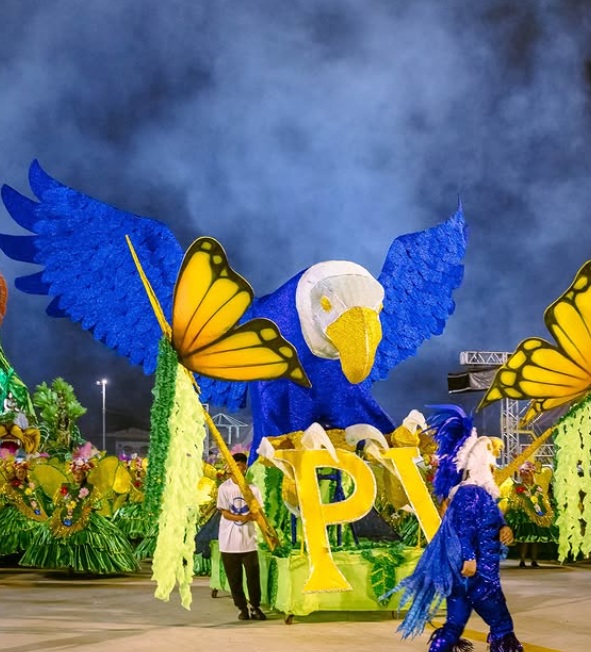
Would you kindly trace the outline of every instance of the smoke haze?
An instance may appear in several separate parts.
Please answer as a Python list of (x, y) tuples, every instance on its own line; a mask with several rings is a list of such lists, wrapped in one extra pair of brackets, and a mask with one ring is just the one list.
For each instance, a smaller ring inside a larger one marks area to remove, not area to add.
[[(394, 369), (389, 380), (375, 386), (375, 396), (395, 420), (430, 403), (447, 401), (446, 373), (458, 369), (461, 350), (512, 350), (525, 336), (546, 336), (542, 312), (571, 282), (578, 268), (591, 256), (590, 201), (591, 133), (589, 79), (591, 9), (586, 2), (501, 1), (493, 3), (375, 0), (312, 0), (231, 2), (227, 0), (114, 1), (82, 3), (78, 0), (4, 1), (0, 36), (0, 180), (30, 196), (26, 173), (33, 158), (61, 182), (120, 208), (166, 222), (185, 248), (197, 235), (208, 234), (223, 242), (233, 267), (249, 280), (258, 296), (271, 292), (300, 270), (324, 259), (349, 259), (378, 274), (391, 241), (398, 235), (431, 227), (453, 213), (460, 195), (470, 232), (464, 284), (455, 295), (457, 307), (443, 335), (427, 342), (416, 356)], [(81, 424), (87, 436), (101, 431), (101, 396), (95, 380), (108, 377), (108, 429), (148, 424), (152, 380), (81, 331), (78, 325), (44, 316), (47, 300), (14, 291), (13, 278), (31, 270), (0, 255), (0, 267), (11, 289), (1, 340), (9, 359), (30, 388), (61, 375), (74, 385), (80, 401), (90, 409)], [(2, 206), (0, 222), (3, 232), (20, 232)]]

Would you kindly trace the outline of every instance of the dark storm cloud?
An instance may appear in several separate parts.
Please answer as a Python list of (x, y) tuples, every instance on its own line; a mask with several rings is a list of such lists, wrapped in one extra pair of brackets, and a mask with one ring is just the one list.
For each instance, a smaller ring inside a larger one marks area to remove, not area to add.
[[(591, 12), (583, 3), (496, 2), (484, 3), (301, 0), (289, 3), (212, 1), (24, 2), (12, 0), (4, 4), (0, 53), (0, 180), (28, 193), (25, 173), (33, 157), (62, 182), (121, 208), (166, 221), (184, 246), (203, 232), (218, 238), (228, 250), (233, 265), (250, 280), (259, 296), (270, 291), (313, 262), (334, 258), (355, 260), (377, 274), (393, 237), (429, 227), (453, 213), (460, 194), (471, 233), (464, 284), (456, 294), (457, 308), (443, 336), (429, 342), (375, 390), (379, 401), (398, 419), (413, 407), (446, 400), (446, 373), (456, 367), (459, 350), (510, 350), (526, 335), (544, 335), (542, 311), (570, 282), (578, 267), (591, 256), (589, 160), (589, 32)], [(83, 403), (91, 408), (88, 428), (100, 429), (100, 398), (94, 379), (110, 377), (108, 409), (147, 422), (150, 382), (75, 326), (43, 317), (45, 301), (12, 292), (2, 338), (8, 356), (30, 385), (62, 374), (74, 383)], [(2, 258), (2, 270), (10, 282), (27, 268)], [(17, 231), (2, 208), (2, 230)]]

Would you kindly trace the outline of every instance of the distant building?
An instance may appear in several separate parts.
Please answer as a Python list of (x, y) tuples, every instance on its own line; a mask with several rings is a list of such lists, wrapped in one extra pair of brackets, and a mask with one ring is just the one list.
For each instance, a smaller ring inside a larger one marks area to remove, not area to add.
[[(106, 434), (106, 444), (107, 452), (120, 456), (130, 456), (134, 453), (142, 457), (148, 456), (149, 447), (149, 431), (138, 428), (132, 427)], [(252, 438), (252, 425), (237, 419), (220, 411), (211, 418), (222, 437), (230, 449), (239, 444), (245, 445)], [(212, 449), (218, 448), (208, 428), (206, 428), (207, 433), (204, 445), (204, 455), (208, 455)]]
[(130, 428), (106, 434), (108, 452), (113, 453), (119, 457), (124, 456), (129, 457), (134, 453), (141, 457), (145, 457), (148, 455), (149, 443), (149, 431), (144, 430), (132, 427)]
[(224, 413), (221, 412), (212, 417), (212, 420), (230, 449), (234, 445), (244, 443), (251, 428), (250, 425)]

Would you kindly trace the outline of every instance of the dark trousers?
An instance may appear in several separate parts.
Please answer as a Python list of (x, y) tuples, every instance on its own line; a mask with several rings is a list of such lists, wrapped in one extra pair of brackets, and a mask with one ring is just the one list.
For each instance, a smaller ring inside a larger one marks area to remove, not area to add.
[(250, 605), (255, 608), (260, 607), (261, 596), (260, 573), (258, 555), (257, 551), (250, 551), (242, 553), (235, 553), (221, 552), (221, 557), (233, 600), (236, 607), (241, 611), (247, 609), (247, 600), (244, 592), (243, 583), (243, 566), (245, 572)]

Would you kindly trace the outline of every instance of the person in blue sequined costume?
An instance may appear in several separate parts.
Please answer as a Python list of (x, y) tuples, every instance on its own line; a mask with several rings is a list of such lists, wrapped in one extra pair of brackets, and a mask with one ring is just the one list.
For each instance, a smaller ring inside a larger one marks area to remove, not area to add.
[[(461, 579), (457, 578), (447, 599), (447, 618), (443, 627), (434, 632), (429, 652), (445, 652), (453, 650), (458, 644), (473, 609), (490, 627), (489, 641), (492, 651), (523, 650), (513, 633), (513, 624), (501, 586), (500, 573), (501, 545), (512, 543), (512, 532), (506, 525), (495, 500), (487, 490), (475, 484), (462, 484), (457, 490), (444, 517), (448, 520), (458, 536), (462, 557)], [(515, 639), (517, 647), (502, 646), (511, 639)], [(464, 649), (469, 649), (465, 642)]]
[(470, 419), (458, 406), (441, 406), (441, 412), (429, 420), (430, 429), (438, 444), (438, 468), (434, 483), (436, 493), (444, 502), (446, 507), (440, 528), (425, 550), (413, 574), (401, 582), (393, 591), (404, 590), (400, 606), (413, 603), (399, 629), (404, 637), (418, 635), (433, 617), (445, 598), (447, 606), (447, 617), (444, 625), (434, 631), (430, 641), (429, 652), (467, 652), (473, 649), (472, 643), (460, 637), (473, 610), (486, 622), (490, 629), (488, 640), (491, 652), (523, 652), (523, 648), (513, 632), (513, 622), (501, 587), (500, 572), (502, 546), (512, 544), (513, 535), (497, 505), (499, 490), (494, 481), (495, 443), (490, 437), (478, 437)]

